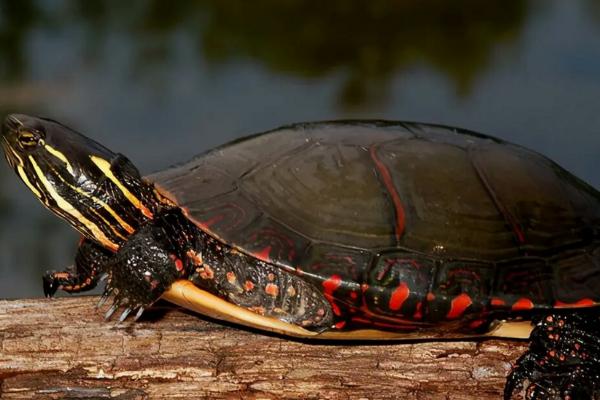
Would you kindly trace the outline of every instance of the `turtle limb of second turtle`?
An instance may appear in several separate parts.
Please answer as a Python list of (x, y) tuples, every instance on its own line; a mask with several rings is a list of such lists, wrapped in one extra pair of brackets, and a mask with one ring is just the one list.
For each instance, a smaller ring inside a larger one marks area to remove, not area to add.
[(44, 293), (46, 297), (53, 297), (57, 290), (60, 289), (69, 293), (76, 293), (86, 291), (95, 288), (102, 274), (104, 267), (113, 254), (101, 246), (90, 240), (83, 238), (78, 249), (73, 266), (64, 271), (49, 271), (44, 274), (43, 279), (43, 283)]
[(531, 334), (529, 350), (520, 357), (508, 377), (504, 395), (505, 400), (509, 400), (519, 391), (524, 391), (524, 398), (530, 400), (553, 399), (575, 400), (582, 399), (593, 399), (600, 393), (600, 341), (597, 336), (600, 326), (600, 311), (594, 309), (568, 313), (551, 313), (534, 319), (535, 327)]

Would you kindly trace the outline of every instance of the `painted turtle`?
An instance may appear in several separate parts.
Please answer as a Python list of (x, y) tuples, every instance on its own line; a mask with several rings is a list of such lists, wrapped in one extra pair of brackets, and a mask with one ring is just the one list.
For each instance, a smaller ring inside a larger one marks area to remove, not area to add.
[(217, 318), (297, 337), (349, 339), (425, 338), (488, 336), (528, 337), (531, 332), (531, 345), (510, 374), (505, 392), (506, 399), (525, 384), (532, 399), (555, 395), (567, 398), (591, 397), (598, 387), (600, 364), (599, 315), (595, 307), (600, 300), (600, 193), (543, 156), (513, 144), (465, 130), (430, 124), (375, 121), (348, 121), (296, 124), (232, 142), (185, 163), (143, 178), (128, 159), (51, 119), (12, 115), (5, 119), (2, 144), (9, 164), (44, 205), (74, 226), (83, 236), (73, 268), (60, 272), (49, 272), (44, 278), (44, 292), (50, 297), (58, 289), (73, 293), (94, 288), (103, 272), (109, 277), (103, 299), (115, 297), (106, 318), (122, 307), (121, 321), (133, 311), (140, 314), (160, 297)]

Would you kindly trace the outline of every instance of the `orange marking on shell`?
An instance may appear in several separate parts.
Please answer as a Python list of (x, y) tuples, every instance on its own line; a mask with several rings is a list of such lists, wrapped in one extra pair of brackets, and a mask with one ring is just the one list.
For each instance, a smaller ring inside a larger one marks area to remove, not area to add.
[(254, 256), (260, 260), (267, 262), (270, 262), (270, 258), (271, 246), (268, 246), (253, 254)]
[(270, 283), (268, 284), (267, 284), (265, 288), (265, 292), (269, 295), (273, 297), (275, 297), (278, 295), (279, 291), (279, 289), (277, 285)]
[(429, 292), (428, 294), (427, 292), (426, 298), (428, 302), (433, 302), (431, 301), (435, 300), (435, 295), (433, 293)]
[(389, 303), (389, 308), (394, 311), (399, 310), (410, 294), (410, 290), (405, 282), (401, 282), (399, 286), (395, 289), (390, 298)]
[(455, 297), (451, 302), (451, 307), (446, 317), (448, 319), (455, 319), (461, 316), (465, 311), (472, 303), (470, 296), (465, 293), (461, 293), (461, 294)]
[(506, 305), (506, 303), (503, 299), (495, 297), (493, 297), (490, 302), (491, 306), (497, 307), (501, 307)]
[(244, 289), (247, 291), (251, 291), (254, 287), (254, 283), (248, 280), (244, 282)]
[(569, 303), (558, 301), (556, 301), (555, 306), (557, 308), (569, 308), (588, 307), (593, 306), (595, 303), (592, 299), (586, 298), (580, 300), (573, 303)]
[(530, 299), (526, 298), (521, 298), (515, 302), (512, 306), (512, 310), (515, 311), (526, 310), (530, 310), (534, 308), (534, 304)]

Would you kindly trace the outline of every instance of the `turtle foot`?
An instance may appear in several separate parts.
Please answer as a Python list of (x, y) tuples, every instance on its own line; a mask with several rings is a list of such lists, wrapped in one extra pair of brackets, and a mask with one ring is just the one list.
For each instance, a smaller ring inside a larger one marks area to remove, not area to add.
[(132, 313), (136, 315), (136, 319), (140, 317), (144, 310), (156, 302), (175, 280), (181, 278), (184, 274), (182, 261), (178, 259), (176, 255), (166, 250), (170, 245), (165, 233), (159, 228), (150, 225), (146, 225), (128, 239), (105, 267), (108, 274), (106, 289), (100, 301), (100, 307), (111, 296), (114, 300), (104, 317), (109, 320), (117, 310), (123, 309), (119, 321), (123, 321)]
[(588, 310), (570, 314), (551, 314), (538, 318), (530, 338), (531, 342), (529, 350), (520, 357), (507, 379), (504, 395), (505, 400), (516, 399), (538, 400), (545, 399), (576, 400), (600, 399), (600, 338), (596, 335), (600, 330), (600, 313), (596, 310)]

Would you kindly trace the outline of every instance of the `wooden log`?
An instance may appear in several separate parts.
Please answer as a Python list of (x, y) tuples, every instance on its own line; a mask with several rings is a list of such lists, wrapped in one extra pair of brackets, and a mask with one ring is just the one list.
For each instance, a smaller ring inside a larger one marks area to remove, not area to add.
[(0, 301), (0, 399), (112, 398), (121, 399), (186, 398), (195, 399), (474, 399), (500, 399), (506, 376), (511, 364), (526, 348), (526, 343), (500, 340), (369, 344), (303, 342), (255, 332), (208, 320), (163, 303), (149, 311), (139, 322), (104, 322), (101, 310), (94, 309), (97, 297), (72, 297), (52, 300), (45, 299)]

